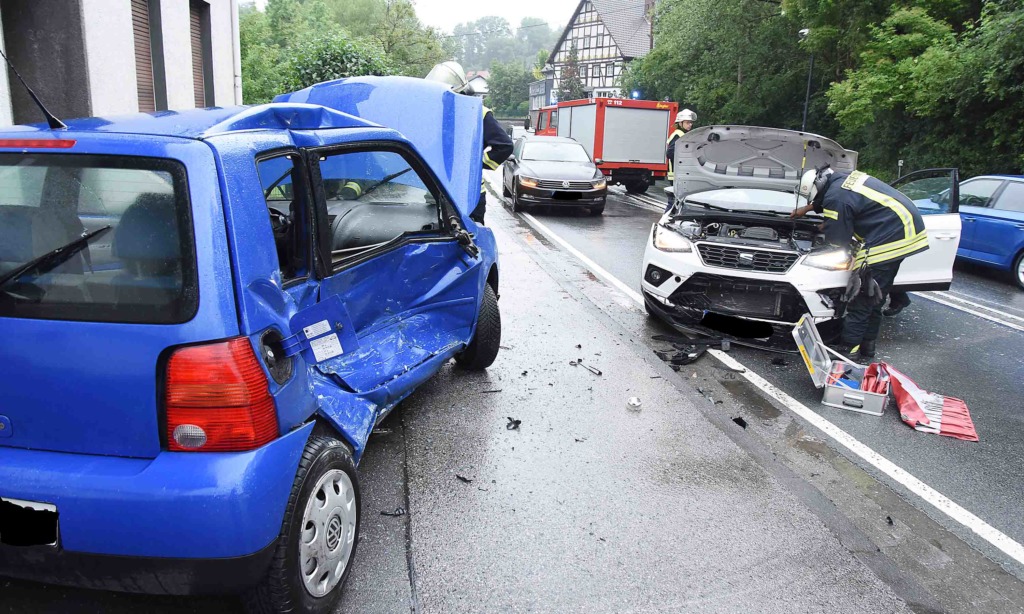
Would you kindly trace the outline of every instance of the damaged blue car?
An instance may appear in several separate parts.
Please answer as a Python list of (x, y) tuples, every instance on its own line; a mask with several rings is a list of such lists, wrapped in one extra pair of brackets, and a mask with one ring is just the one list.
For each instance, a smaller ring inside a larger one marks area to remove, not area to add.
[(481, 182), (481, 102), (426, 80), (369, 76), (322, 84), (263, 105), (71, 120), (66, 131), (23, 125), (0, 130), (0, 423), (0, 575), (126, 591), (169, 594), (240, 593), (252, 611), (332, 612), (349, 571), (360, 532), (360, 495), (357, 466), (374, 425), (451, 358), (467, 369), (486, 369), (496, 358), (500, 340), (497, 255), (493, 233), (469, 219)]

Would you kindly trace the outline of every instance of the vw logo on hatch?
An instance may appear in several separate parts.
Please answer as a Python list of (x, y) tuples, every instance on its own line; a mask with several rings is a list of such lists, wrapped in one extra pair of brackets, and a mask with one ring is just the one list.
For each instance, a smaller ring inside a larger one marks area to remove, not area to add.
[(566, 180), (562, 182), (562, 186), (563, 188), (567, 188), (570, 187), (570, 182), (567, 180)]

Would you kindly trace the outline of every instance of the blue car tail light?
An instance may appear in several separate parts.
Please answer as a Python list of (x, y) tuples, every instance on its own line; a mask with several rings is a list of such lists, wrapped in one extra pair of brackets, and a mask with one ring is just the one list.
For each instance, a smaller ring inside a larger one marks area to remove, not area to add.
[(174, 351), (167, 362), (164, 401), (167, 448), (172, 451), (231, 452), (252, 450), (272, 441), (278, 436), (278, 424), (274, 400), (269, 390), (267, 379), (248, 339), (241, 337), (208, 344), (182, 347)]

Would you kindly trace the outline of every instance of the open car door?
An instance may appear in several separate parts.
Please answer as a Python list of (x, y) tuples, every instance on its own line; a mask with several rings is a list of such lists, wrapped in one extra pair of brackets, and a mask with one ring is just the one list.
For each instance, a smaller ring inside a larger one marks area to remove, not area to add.
[(894, 290), (947, 290), (952, 282), (953, 266), (961, 235), (961, 220), (959, 214), (959, 183), (958, 168), (938, 168), (918, 171), (899, 178), (891, 185), (911, 199), (922, 215), (928, 234), (929, 250), (904, 259), (894, 283)]

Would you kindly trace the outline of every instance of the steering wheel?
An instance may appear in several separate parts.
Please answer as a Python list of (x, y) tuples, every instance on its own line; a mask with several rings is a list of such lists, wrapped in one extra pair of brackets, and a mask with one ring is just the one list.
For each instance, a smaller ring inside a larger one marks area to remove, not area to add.
[(271, 220), (272, 228), (277, 231), (286, 227), (290, 222), (290, 218), (289, 214), (273, 206), (268, 206), (268, 210)]

